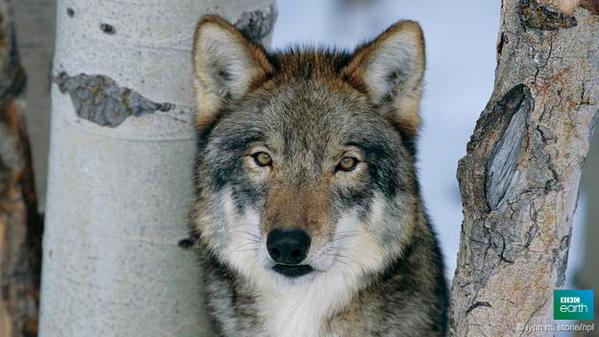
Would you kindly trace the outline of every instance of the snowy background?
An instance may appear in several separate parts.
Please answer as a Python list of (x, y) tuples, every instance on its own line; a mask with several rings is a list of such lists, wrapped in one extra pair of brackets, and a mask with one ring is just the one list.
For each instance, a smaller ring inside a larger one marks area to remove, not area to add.
[[(451, 280), (455, 269), (462, 215), (460, 197), (456, 174), (458, 160), (465, 155), (466, 145), (478, 118), (492, 92), (496, 62), (496, 44), (500, 11), (500, 1), (464, 0), (460, 1), (432, 0), (411, 1), (405, 0), (278, 0), (279, 15), (273, 36), (272, 48), (283, 48), (291, 44), (300, 43), (333, 45), (344, 48), (352, 48), (359, 42), (372, 38), (399, 19), (410, 19), (419, 21), (425, 33), (427, 54), (427, 68), (422, 109), (423, 125), (419, 145), (419, 173), (425, 202), (431, 219), (440, 239), (447, 267), (447, 277)], [(568, 275), (577, 270), (583, 250), (578, 242), (583, 232), (581, 226), (575, 226), (568, 265)], [(577, 215), (584, 214), (580, 204)]]

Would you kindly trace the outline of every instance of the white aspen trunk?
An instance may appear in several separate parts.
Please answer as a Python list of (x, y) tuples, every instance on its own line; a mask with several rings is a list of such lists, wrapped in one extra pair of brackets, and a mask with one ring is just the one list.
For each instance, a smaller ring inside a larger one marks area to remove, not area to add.
[(40, 337), (102, 336), (146, 337), (163, 336), (210, 336), (203, 306), (201, 272), (194, 251), (181, 249), (176, 243), (188, 235), (187, 216), (194, 199), (193, 169), (195, 149), (191, 55), (192, 39), (195, 24), (202, 14), (218, 13), (259, 39), (269, 39), (276, 14), (273, 0), (224, 1), (220, 0), (59, 0), (57, 7), (57, 29), (53, 75), (51, 137), (41, 293)]

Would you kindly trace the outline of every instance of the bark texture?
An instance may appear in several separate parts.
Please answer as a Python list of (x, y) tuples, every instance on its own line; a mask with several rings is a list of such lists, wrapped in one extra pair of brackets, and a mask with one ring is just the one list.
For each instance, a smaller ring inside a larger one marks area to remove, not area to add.
[(25, 75), (19, 62), (15, 41), (10, 5), (7, 0), (1, 0), (0, 5), (0, 288), (0, 337), (32, 337), (37, 335), (38, 307), (38, 295), (41, 255), (41, 222), (38, 214), (30, 152), (21, 99), (21, 94), (25, 84)]
[(459, 162), (458, 175), (464, 209), (460, 248), (453, 285), (450, 327), (452, 336), (552, 336), (553, 332), (525, 331), (526, 326), (552, 323), (553, 290), (563, 285), (573, 218), (575, 212), (582, 166), (588, 151), (599, 105), (599, 16), (587, 6), (576, 8), (571, 16), (536, 0), (502, 0), (501, 24), (497, 46), (498, 58), (494, 91), (478, 122), (467, 148), (467, 155)]

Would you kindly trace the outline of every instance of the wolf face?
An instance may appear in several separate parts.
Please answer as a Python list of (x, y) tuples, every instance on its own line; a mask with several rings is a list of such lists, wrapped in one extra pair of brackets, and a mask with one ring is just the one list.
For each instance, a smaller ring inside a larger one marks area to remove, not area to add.
[(200, 195), (196, 222), (204, 239), (218, 257), (249, 277), (256, 273), (281, 274), (290, 277), (326, 272), (335, 266), (361, 273), (380, 267), (386, 256), (400, 254), (402, 242), (409, 234), (418, 198), (413, 166), (412, 141), (418, 126), (418, 103), (424, 64), (423, 35), (415, 22), (400, 22), (376, 39), (350, 55), (325, 51), (291, 51), (280, 54), (268, 55), (258, 46), (247, 40), (233, 27), (217, 17), (206, 17), (198, 27), (195, 40), (195, 67), (198, 104), (197, 129), (201, 136), (198, 171)]
[(247, 39), (231, 25), (218, 17), (207, 16), (199, 24), (195, 34), (194, 59), (197, 105), (196, 125), (199, 143), (197, 167), (198, 197), (194, 213), (194, 223), (206, 248), (214, 258), (249, 281), (261, 296), (279, 288), (281, 296), (309, 296), (309, 288), (326, 287), (326, 291), (314, 291), (315, 301), (323, 301), (322, 310), (329, 311), (343, 304), (364, 278), (387, 268), (390, 262), (401, 256), (423, 216), (414, 166), (414, 142), (419, 124), (418, 110), (424, 66), (424, 44), (420, 25), (411, 21), (402, 21), (392, 26), (373, 41), (358, 48), (352, 53), (322, 50), (291, 50), (271, 54)]

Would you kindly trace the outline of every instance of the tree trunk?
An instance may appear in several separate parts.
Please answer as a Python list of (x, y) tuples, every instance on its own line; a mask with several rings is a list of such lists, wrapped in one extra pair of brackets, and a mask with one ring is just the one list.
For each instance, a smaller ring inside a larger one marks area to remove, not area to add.
[(22, 64), (28, 77), (28, 84), (24, 97), (27, 104), (26, 121), (31, 147), (36, 186), (38, 205), (41, 211), (45, 208), (45, 198), (49, 141), (50, 101), (50, 76), (54, 42), (56, 0), (18, 0), (13, 2), (15, 22)]
[(170, 336), (205, 336), (210, 334), (204, 312), (199, 264), (193, 251), (181, 249), (176, 243), (188, 234), (187, 216), (194, 199), (193, 171), (195, 151), (193, 124), (193, 96), (191, 57), (192, 37), (196, 22), (202, 14), (216, 13), (228, 18), (257, 39), (268, 39), (275, 19), (274, 0), (229, 1), (217, 0), (117, 0), (59, 0), (57, 6), (57, 29), (53, 75), (51, 136), (43, 263), (40, 333), (41, 337)]
[(0, 0), (0, 290), (0, 337), (32, 337), (37, 335), (38, 307), (38, 295), (41, 255), (41, 222), (38, 214), (30, 152), (25, 123), (21, 94), (25, 84), (25, 74), (20, 64), (16, 47), (13, 19), (9, 0)]
[(501, 24), (497, 48), (498, 62), (494, 91), (478, 122), (467, 148), (467, 155), (459, 162), (458, 173), (464, 210), (460, 248), (453, 286), (450, 325), (451, 336), (530, 336), (553, 335), (553, 332), (525, 331), (526, 326), (552, 323), (553, 290), (563, 285), (573, 216), (575, 210), (582, 165), (588, 150), (593, 127), (599, 107), (599, 17), (595, 1), (583, 1), (582, 6), (569, 15), (533, 0), (502, 0)]

